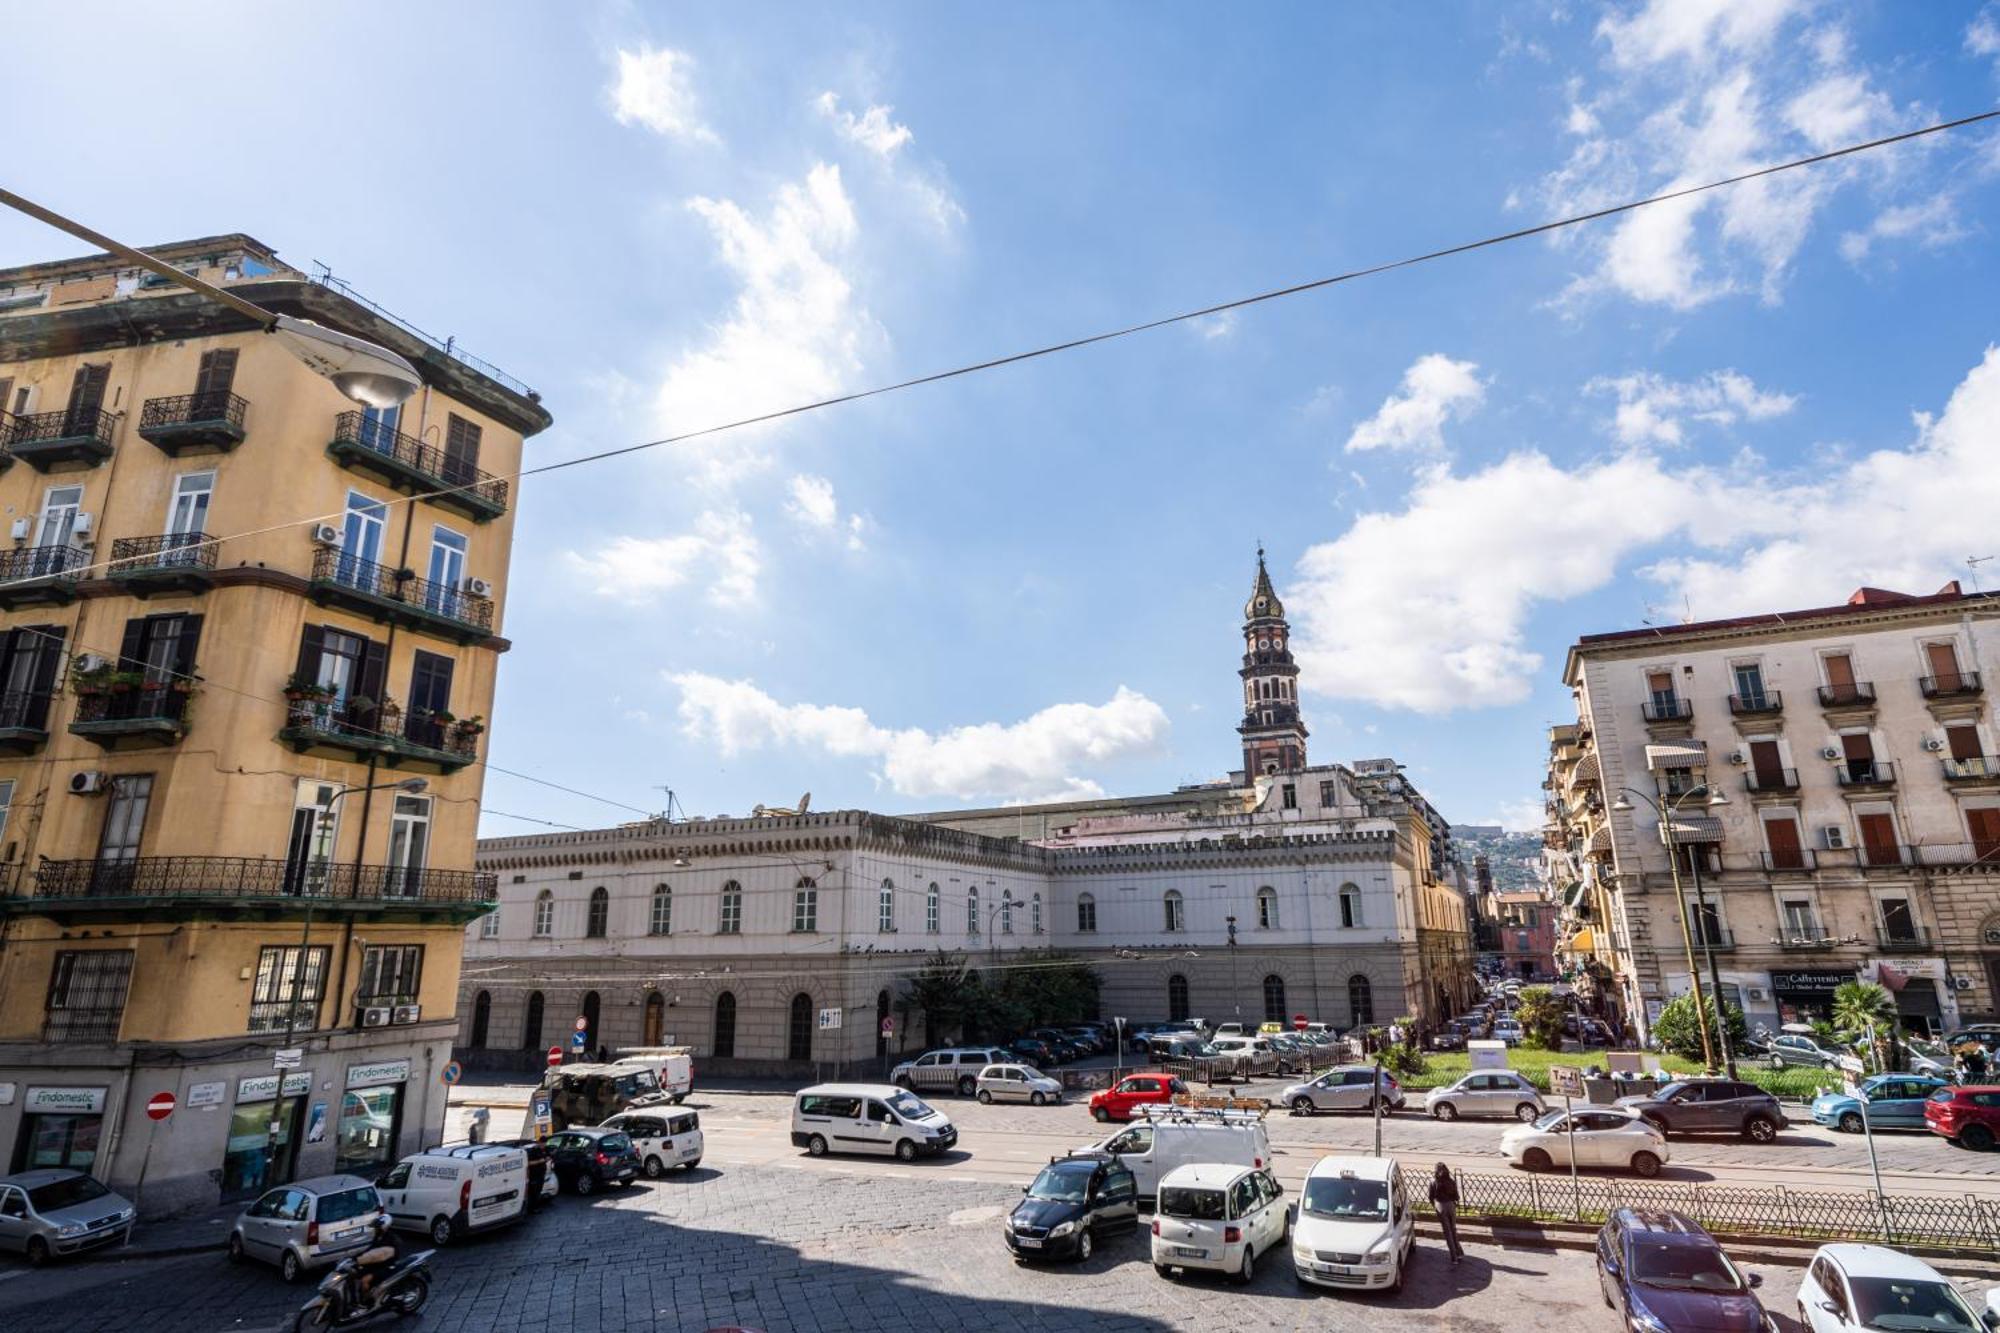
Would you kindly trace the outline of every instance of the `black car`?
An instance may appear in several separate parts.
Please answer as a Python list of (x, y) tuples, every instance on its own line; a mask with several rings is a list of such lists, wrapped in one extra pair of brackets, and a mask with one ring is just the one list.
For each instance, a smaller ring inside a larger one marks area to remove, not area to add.
[(1053, 1159), (1023, 1191), (1025, 1198), (1011, 1211), (1004, 1228), (1005, 1241), (1018, 1262), (1043, 1258), (1090, 1259), (1097, 1237), (1110, 1230), (1136, 1228), (1138, 1217), (1136, 1177), (1114, 1154), (1093, 1152)]
[(1037, 1038), (1022, 1037), (1008, 1043), (1008, 1048), (1019, 1058), (1019, 1062), (1033, 1065), (1038, 1068), (1056, 1063), (1056, 1052), (1049, 1044)]
[(1621, 1314), (1629, 1330), (1660, 1330), (1664, 1333), (1764, 1333), (1768, 1319), (1751, 1289), (1760, 1285), (1759, 1276), (1738, 1270), (1711, 1235), (1698, 1224), (1678, 1213), (1617, 1209), (1600, 1231), (1595, 1252), (1602, 1299)]
[(1618, 1098), (1616, 1104), (1632, 1111), (1667, 1134), (1710, 1133), (1736, 1134), (1760, 1143), (1771, 1142), (1789, 1123), (1776, 1097), (1755, 1085), (1735, 1080), (1706, 1078), (1678, 1080), (1649, 1093)]
[(546, 1140), (550, 1163), (557, 1176), (559, 1187), (581, 1195), (590, 1195), (603, 1186), (629, 1184), (642, 1170), (640, 1157), (630, 1136), (621, 1129), (579, 1126), (560, 1131)]

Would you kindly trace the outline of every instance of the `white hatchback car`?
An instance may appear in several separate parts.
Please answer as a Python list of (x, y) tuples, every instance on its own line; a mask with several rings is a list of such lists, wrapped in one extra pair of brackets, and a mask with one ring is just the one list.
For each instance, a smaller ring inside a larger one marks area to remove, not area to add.
[(1016, 1064), (996, 1064), (986, 1066), (977, 1077), (976, 1094), (979, 1102), (989, 1104), (996, 1101), (1019, 1101), (1038, 1106), (1063, 1101), (1062, 1087), (1059, 1082), (1031, 1066)]
[(1305, 1180), (1291, 1236), (1294, 1273), (1300, 1283), (1351, 1289), (1383, 1289), (1400, 1292), (1414, 1245), (1414, 1220), (1400, 1168), (1393, 1159), (1328, 1155), (1314, 1165)]
[(1240, 1285), (1253, 1280), (1257, 1255), (1284, 1248), (1292, 1224), (1282, 1188), (1267, 1169), (1215, 1164), (1195, 1164), (1176, 1168), (1160, 1180), (1151, 1232), (1151, 1259), (1159, 1275), (1171, 1278), (1174, 1269), (1205, 1269), (1228, 1273)]
[(1626, 1169), (1646, 1179), (1656, 1176), (1669, 1157), (1666, 1139), (1660, 1130), (1622, 1109), (1588, 1108), (1571, 1112), (1551, 1111), (1532, 1124), (1520, 1125), (1503, 1133), (1500, 1148), (1509, 1161), (1533, 1171), (1570, 1166), (1572, 1149), (1579, 1168)]
[(1527, 1079), (1513, 1071), (1473, 1071), (1449, 1085), (1426, 1093), (1424, 1108), (1433, 1118), (1448, 1122), (1463, 1116), (1509, 1117), (1529, 1124), (1540, 1118), (1547, 1110), (1539, 1093)]
[[(1798, 1290), (1798, 1320), (1809, 1333), (1851, 1333), (1855, 1329), (1906, 1329), (1937, 1333), (1984, 1333), (1985, 1325), (1951, 1283), (1922, 1260), (1888, 1248), (1866, 1244), (1830, 1244), (1818, 1249)], [(1988, 1294), (1989, 1310), (1995, 1305), (1994, 1295)]]

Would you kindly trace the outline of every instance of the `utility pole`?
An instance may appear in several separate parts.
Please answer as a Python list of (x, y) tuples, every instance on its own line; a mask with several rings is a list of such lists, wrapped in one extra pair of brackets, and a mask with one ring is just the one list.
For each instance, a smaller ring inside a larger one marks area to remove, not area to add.
[(1233, 1008), (1233, 1016), (1237, 1023), (1238, 1034), (1241, 1035), (1241, 1012), (1237, 973), (1237, 917), (1229, 914), (1226, 918), (1227, 930), (1227, 950), (1230, 961), (1231, 996)]

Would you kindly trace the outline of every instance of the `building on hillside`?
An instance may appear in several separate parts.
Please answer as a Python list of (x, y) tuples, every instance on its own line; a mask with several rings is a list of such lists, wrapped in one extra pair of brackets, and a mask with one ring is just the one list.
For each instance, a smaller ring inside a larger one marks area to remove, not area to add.
[[(709, 1068), (796, 1074), (875, 1061), (967, 1034), (937, 1030), (906, 1003), (906, 983), (940, 950), (961, 954), (984, 973), (1052, 948), (1090, 963), (1101, 978), (1103, 1014), (1138, 1021), (1178, 1018), (1289, 1022), (1300, 1014), (1347, 1029), (1413, 1016), (1431, 1024), (1460, 1011), (1476, 993), (1459, 869), (1435, 858), (1449, 843), (1445, 824), (1388, 760), (1358, 765), (1294, 766), (1156, 796), (894, 817), (858, 811), (760, 818), (645, 822), (604, 830), (485, 839), (479, 865), (499, 877), (500, 910), (466, 932), (460, 1055), (475, 1066), (532, 1069), (582, 1021), (586, 1047), (686, 1042)], [(1249, 620), (1281, 616), (1261, 562)], [(1295, 674), (1274, 674), (1273, 699), (1289, 698)], [(1290, 754), (1303, 761), (1302, 728)]]
[(1952, 584), (1927, 597), (1863, 588), (1842, 605), (1584, 637), (1570, 649), (1564, 675), (1577, 699), (1578, 719), (1550, 732), (1548, 855), (1564, 911), (1564, 960), (1595, 979), (1599, 998), (1624, 1007), (1643, 1029), (1666, 1000), (1689, 989), (1690, 957), (1708, 989), (1712, 964), (1726, 999), (1742, 1006), (1753, 1028), (1827, 1016), (1835, 987), (1856, 977), (1889, 984), (1908, 1027), (1931, 1032), (1994, 1013), (2000, 965), (2000, 767), (1984, 662), (2000, 651), (2000, 604)]
[[(6, 1169), (69, 1166), (99, 1176), (151, 1214), (251, 1195), (274, 1182), (341, 1169), (369, 1173), (442, 1132), (441, 1068), (450, 1055), (463, 928), (494, 896), (473, 865), (483, 717), (490, 713), (513, 525), (510, 484), (525, 438), (551, 421), (533, 394), (491, 369), (424, 337), (336, 283), (299, 273), (249, 236), (228, 235), (160, 247), (156, 256), (262, 306), (389, 346), (418, 366), (424, 387), (399, 409), (362, 408), (239, 314), (105, 254), (0, 271), (0, 494), (12, 526), (0, 576), (0, 1145)], [(274, 1051), (301, 1052), (280, 1083)]]
[(1494, 928), (1501, 971), (1507, 976), (1526, 981), (1552, 981), (1557, 976), (1554, 955), (1556, 909), (1535, 892), (1508, 892), (1494, 895), (1496, 917)]

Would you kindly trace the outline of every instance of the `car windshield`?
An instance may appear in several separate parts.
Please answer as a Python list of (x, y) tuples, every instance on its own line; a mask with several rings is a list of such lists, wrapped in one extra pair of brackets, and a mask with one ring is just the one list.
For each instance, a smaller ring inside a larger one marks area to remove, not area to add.
[(1087, 1166), (1071, 1166), (1051, 1165), (1039, 1174), (1029, 1189), (1029, 1197), (1067, 1202), (1082, 1202), (1087, 1196), (1089, 1184), (1094, 1168)]
[(1911, 1279), (1851, 1277), (1850, 1281), (1859, 1322), (1866, 1327), (1894, 1331), (1925, 1330), (1935, 1333), (1976, 1333), (1982, 1326), (1955, 1291), (1945, 1283)]
[(1161, 1215), (1192, 1220), (1211, 1221), (1223, 1220), (1225, 1213), (1225, 1197), (1222, 1191), (1213, 1189), (1181, 1187), (1164, 1187), (1159, 1190), (1158, 1210)]
[(27, 1191), (28, 1197), (35, 1211), (45, 1213), (97, 1199), (110, 1193), (105, 1186), (92, 1177), (79, 1175), (50, 1182)]
[(348, 1220), (379, 1209), (380, 1201), (373, 1187), (363, 1187), (321, 1196), (317, 1208), (317, 1220), (322, 1223), (334, 1223)]
[(1721, 1251), (1701, 1245), (1640, 1241), (1635, 1243), (1632, 1254), (1632, 1277), (1644, 1285), (1659, 1288), (1739, 1293), (1747, 1288), (1741, 1276)]
[(653, 1072), (649, 1070), (641, 1070), (621, 1076), (615, 1082), (615, 1087), (620, 1094), (629, 1098), (658, 1090), (659, 1085)]
[(632, 1140), (627, 1134), (620, 1132), (603, 1136), (598, 1143), (599, 1150), (606, 1153), (628, 1153), (634, 1151)]
[(1539, 1130), (1546, 1131), (1556, 1130), (1562, 1126), (1566, 1112), (1559, 1110), (1554, 1110), (1546, 1113), (1534, 1123), (1534, 1127)]
[(907, 1091), (900, 1091), (888, 1099), (888, 1106), (906, 1119), (925, 1119), (937, 1113), (921, 1100)]
[(1385, 1181), (1325, 1176), (1316, 1176), (1306, 1180), (1302, 1204), (1303, 1211), (1312, 1215), (1345, 1219), (1384, 1220), (1388, 1218), (1388, 1190)]

